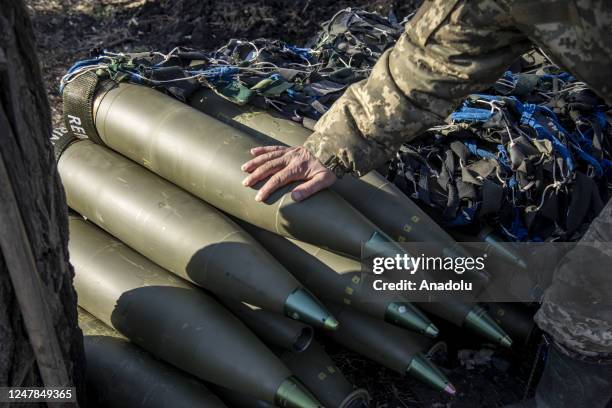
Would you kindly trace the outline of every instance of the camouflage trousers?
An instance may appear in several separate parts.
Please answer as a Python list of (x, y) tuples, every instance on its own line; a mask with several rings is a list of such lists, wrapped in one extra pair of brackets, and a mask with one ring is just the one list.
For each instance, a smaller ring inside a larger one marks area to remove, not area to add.
[[(546, 291), (542, 305), (535, 318), (539, 327), (550, 335), (561, 350), (572, 357), (587, 361), (612, 364), (612, 199), (591, 225), (580, 242), (589, 243), (589, 249), (598, 253), (591, 257), (584, 247), (578, 247), (567, 253), (557, 269), (552, 284)], [(602, 256), (609, 267), (602, 272), (602, 267), (588, 267), (591, 262), (602, 262)], [(576, 301), (578, 297), (583, 301)]]

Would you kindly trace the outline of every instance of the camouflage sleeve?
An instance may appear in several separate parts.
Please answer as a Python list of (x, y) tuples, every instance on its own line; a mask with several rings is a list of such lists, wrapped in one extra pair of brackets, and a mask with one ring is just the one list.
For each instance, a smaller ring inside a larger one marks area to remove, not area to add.
[(313, 133), (303, 145), (337, 175), (352, 173), (360, 176), (381, 165), (393, 155), (402, 143), (409, 141), (430, 127), (443, 121), (465, 96), (488, 86), (497, 79), (512, 62), (530, 47), (531, 43), (513, 24), (508, 12), (492, 0), (428, 0), (406, 27), (406, 31), (393, 48), (383, 54), (368, 79), (352, 85), (346, 92), (318, 122)]

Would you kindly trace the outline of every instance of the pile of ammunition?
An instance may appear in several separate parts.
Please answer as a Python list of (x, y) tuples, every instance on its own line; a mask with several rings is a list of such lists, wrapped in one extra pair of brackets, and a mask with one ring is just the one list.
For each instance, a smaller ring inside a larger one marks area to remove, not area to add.
[[(58, 167), (70, 209), (70, 249), (87, 356), (88, 393), (92, 406), (159, 407), (329, 407), (368, 407), (368, 393), (351, 385), (312, 336), (318, 329), (336, 342), (391, 369), (420, 380), (441, 391), (454, 395), (456, 389), (427, 356), (439, 332), (427, 315), (470, 329), (490, 342), (510, 347), (510, 337), (479, 304), (456, 303), (450, 304), (425, 303), (415, 306), (396, 294), (381, 291), (376, 303), (363, 297), (359, 288), (367, 278), (359, 262), (363, 242), (440, 241), (459, 252), (452, 238), (394, 186), (374, 172), (360, 179), (343, 178), (334, 187), (298, 204), (291, 199), (291, 185), (261, 204), (254, 200), (256, 189), (243, 187), (241, 165), (250, 159), (250, 148), (268, 144), (300, 145), (310, 131), (282, 118), (236, 106), (205, 90), (197, 93), (188, 105), (145, 86), (123, 83), (99, 87), (90, 107), (97, 136), (88, 140), (67, 132), (55, 144)], [(70, 116), (67, 126), (77, 126), (82, 119)]]

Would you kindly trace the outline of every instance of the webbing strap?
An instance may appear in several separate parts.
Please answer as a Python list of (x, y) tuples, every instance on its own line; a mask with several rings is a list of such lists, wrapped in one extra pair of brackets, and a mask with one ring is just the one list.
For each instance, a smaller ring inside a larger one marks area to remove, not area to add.
[(96, 129), (93, 114), (93, 102), (100, 78), (94, 72), (90, 71), (77, 76), (64, 87), (62, 95), (63, 99), (63, 110), (65, 127), (74, 137), (81, 138), (86, 137), (98, 144), (104, 144)]
[(51, 142), (53, 146), (55, 159), (57, 163), (61, 156), (66, 149), (74, 142), (80, 140), (64, 128), (58, 129), (53, 129), (53, 137), (51, 138)]

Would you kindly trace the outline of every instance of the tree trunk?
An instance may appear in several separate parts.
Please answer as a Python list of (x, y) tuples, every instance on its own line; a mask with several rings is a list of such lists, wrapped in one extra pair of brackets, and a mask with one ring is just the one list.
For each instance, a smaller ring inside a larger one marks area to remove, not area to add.
[[(23, 0), (0, 0), (0, 149), (29, 241), (38, 273), (43, 284), (43, 292), (48, 305), (70, 381), (77, 387), (77, 395), (81, 398), (84, 370), (84, 357), (82, 334), (77, 324), (76, 294), (73, 287), (73, 270), (69, 263), (68, 248), (67, 206), (55, 163), (52, 147), (49, 140), (51, 129), (50, 111), (35, 50), (33, 31)], [(0, 254), (0, 386), (43, 386), (41, 378), (10, 279), (4, 254)], [(2, 195), (9, 194), (5, 191), (0, 191)]]

